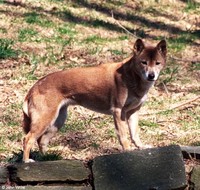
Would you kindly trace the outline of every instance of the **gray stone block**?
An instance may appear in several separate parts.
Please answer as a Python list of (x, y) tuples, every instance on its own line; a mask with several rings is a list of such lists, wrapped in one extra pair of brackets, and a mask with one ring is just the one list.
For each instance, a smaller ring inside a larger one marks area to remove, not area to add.
[(82, 186), (63, 186), (65, 185), (61, 186), (62, 185), (58, 186), (45, 186), (39, 185), (41, 186), (17, 186), (19, 187), (15, 189), (33, 190), (92, 190), (92, 187), (88, 186), (90, 187)]
[(137, 150), (130, 152), (124, 152), (126, 153), (108, 155), (95, 158), (93, 164), (92, 169), (93, 173), (95, 190), (147, 190), (154, 189), (159, 190), (180, 189), (184, 189), (186, 186), (186, 178), (184, 164), (180, 147), (178, 146), (167, 146), (169, 147), (153, 148), (154, 149)]
[(17, 182), (53, 182), (55, 181), (64, 182), (66, 181), (75, 183), (76, 182), (82, 182), (88, 180), (90, 173), (89, 169), (87, 169), (81, 161), (75, 160), (63, 160), (61, 161), (56, 161), (40, 162), (30, 163), (16, 164), (9, 166), (9, 169), (11, 176), (12, 181)]
[(6, 167), (0, 167), (0, 184), (5, 184), (7, 181), (8, 176), (8, 172)]
[(194, 166), (194, 167), (191, 174), (190, 182), (194, 190), (200, 190), (200, 166), (198, 165), (196, 166)]

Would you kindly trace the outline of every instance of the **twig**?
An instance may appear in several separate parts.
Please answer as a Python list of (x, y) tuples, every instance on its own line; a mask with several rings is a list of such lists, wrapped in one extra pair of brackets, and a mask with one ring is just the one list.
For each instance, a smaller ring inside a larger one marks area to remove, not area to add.
[(200, 98), (200, 96), (198, 96), (185, 102), (179, 104), (171, 107), (171, 108), (164, 110), (156, 112), (146, 113), (142, 113), (139, 115), (155, 115), (166, 111), (170, 111), (178, 108), (190, 103), (195, 101)]
[(136, 38), (138, 38), (138, 37), (127, 29), (121, 24), (120, 23), (119, 21), (114, 18), (114, 15), (112, 10), (111, 13), (113, 19), (117, 25), (127, 32), (127, 33)]
[(194, 98), (180, 104), (174, 106), (169, 109), (172, 110), (183, 106), (196, 100), (200, 98), (200, 96), (198, 96)]
[(164, 82), (161, 82), (163, 86), (165, 91), (167, 94), (168, 96), (169, 94), (169, 92)]

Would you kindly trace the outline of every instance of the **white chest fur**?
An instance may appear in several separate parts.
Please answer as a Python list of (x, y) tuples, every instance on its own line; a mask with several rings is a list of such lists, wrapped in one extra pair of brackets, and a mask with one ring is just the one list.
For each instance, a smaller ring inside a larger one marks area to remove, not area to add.
[(141, 105), (146, 101), (147, 97), (146, 93), (142, 98), (138, 98), (136, 97), (132, 98), (128, 98), (123, 109), (126, 113), (127, 112), (131, 110), (135, 109)]

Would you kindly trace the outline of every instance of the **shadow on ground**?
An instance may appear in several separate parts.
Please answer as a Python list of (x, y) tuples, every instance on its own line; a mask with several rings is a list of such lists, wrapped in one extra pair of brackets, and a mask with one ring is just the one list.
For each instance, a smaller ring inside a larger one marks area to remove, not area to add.
[[(30, 156), (30, 158), (36, 161), (50, 161), (61, 160), (63, 159), (59, 152), (51, 152), (44, 154), (42, 154), (38, 151), (31, 151)], [(16, 153), (14, 153), (12, 157), (8, 159), (8, 163), (21, 163), (22, 161), (23, 155), (23, 151)]]

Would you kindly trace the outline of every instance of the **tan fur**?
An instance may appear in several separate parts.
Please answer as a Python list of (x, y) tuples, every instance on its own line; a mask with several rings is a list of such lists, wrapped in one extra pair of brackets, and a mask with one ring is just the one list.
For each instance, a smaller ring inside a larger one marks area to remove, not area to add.
[(138, 120), (138, 111), (145, 100), (148, 91), (158, 77), (160, 70), (164, 67), (166, 60), (166, 43), (163, 39), (157, 46), (147, 46), (140, 38), (135, 42), (133, 56), (119, 63), (115, 63), (103, 64), (95, 67), (83, 68), (77, 68), (56, 72), (48, 75), (36, 82), (36, 83), (30, 90), (25, 99), (23, 108), (24, 112), (24, 130), (27, 134), (24, 140), (24, 151), (23, 162), (29, 162), (33, 161), (29, 157), (30, 150), (37, 139), (41, 151), (45, 152), (50, 139), (54, 136), (58, 129), (61, 128), (64, 123), (67, 116), (67, 106), (77, 104), (92, 110), (106, 114), (112, 114), (114, 118), (115, 126), (119, 141), (125, 151), (131, 147), (127, 137), (125, 130), (128, 126), (132, 141), (136, 147), (141, 148), (143, 147), (139, 137)]

